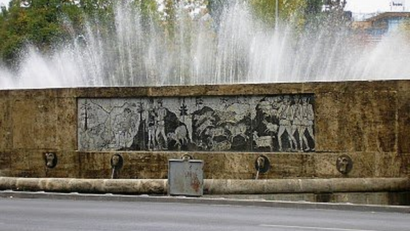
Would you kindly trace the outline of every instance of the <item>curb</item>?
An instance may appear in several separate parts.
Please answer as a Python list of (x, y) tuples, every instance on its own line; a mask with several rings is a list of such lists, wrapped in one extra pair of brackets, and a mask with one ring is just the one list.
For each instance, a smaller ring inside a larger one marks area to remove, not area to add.
[(213, 205), (253, 206), (265, 207), (286, 208), (313, 209), (338, 210), (352, 211), (375, 212), (410, 213), (410, 206), (395, 206), (373, 205), (350, 204), (344, 203), (326, 203), (304, 202), (273, 201), (267, 200), (227, 199), (229, 198), (185, 197), (160, 196), (142, 195), (133, 195), (103, 194), (90, 194), (68, 193), (53, 193), (40, 191), (36, 192), (14, 191), (6, 190), (4, 191), (0, 191), (0, 198), (5, 198), (48, 199), (82, 200), (105, 201), (134, 202), (170, 203), (204, 204)]
[[(203, 179), (203, 190), (205, 194), (219, 195), (228, 194), (257, 194), (292, 193), (324, 193), (347, 192), (404, 192), (410, 190), (410, 180), (407, 178), (334, 178), (330, 179), (275, 179), (253, 180), (217, 179)], [(73, 192), (97, 194), (107, 193), (128, 194), (167, 194), (168, 190), (168, 179), (90, 179), (68, 178), (30, 178), (0, 177), (0, 190), (31, 191), (62, 192), (68, 193)], [(183, 180), (178, 181), (183, 184)]]

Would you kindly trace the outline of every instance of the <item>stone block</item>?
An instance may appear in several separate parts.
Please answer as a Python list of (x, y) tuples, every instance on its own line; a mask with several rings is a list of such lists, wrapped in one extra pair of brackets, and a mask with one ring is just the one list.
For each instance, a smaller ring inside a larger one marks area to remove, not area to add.
[(400, 161), (400, 175), (404, 175), (405, 176), (410, 177), (410, 154), (408, 153), (404, 153), (406, 154), (401, 154), (399, 155)]
[(315, 162), (315, 176), (320, 178), (341, 177), (342, 177), (342, 174), (337, 170), (336, 165), (338, 154), (319, 153), (313, 156), (314, 160), (315, 158), (314, 164)]
[(12, 148), (12, 138), (11, 125), (11, 121), (12, 121), (9, 113), (10, 103), (10, 97), (4, 91), (2, 95), (1, 93), (0, 102), (0, 114), (0, 151), (10, 151)]
[(356, 178), (365, 177), (375, 177), (376, 166), (375, 165), (375, 153), (373, 152), (356, 152), (354, 153), (348, 153), (348, 154), (352, 159), (353, 163), (353, 167), (351, 171), (348, 175), (350, 177), (358, 177)]
[[(410, 136), (407, 134), (410, 134), (410, 125), (409, 127), (410, 121), (410, 92), (408, 88), (403, 89), (405, 90), (399, 92), (398, 94), (397, 122), (398, 144), (397, 142), (398, 148), (398, 152), (401, 153), (410, 153)], [(405, 86), (409, 86), (409, 84), (405, 84)]]
[[(80, 177), (80, 171), (78, 154), (74, 151), (57, 151), (47, 150), (47, 152), (54, 152), (57, 158), (56, 166), (52, 168), (48, 168), (45, 164), (45, 160), (43, 159), (41, 163), (43, 167), (44, 168), (45, 168), (44, 176), (42, 177), (63, 178), (75, 178)], [(45, 151), (40, 154), (44, 155)]]
[(56, 98), (58, 89), (21, 89), (17, 90), (13, 90), (9, 91), (9, 97), (11, 97), (13, 99), (19, 99), (23, 100), (30, 99), (52, 99)]
[(10, 115), (13, 120), (12, 124), (13, 146), (14, 149), (22, 149), (26, 148), (35, 149), (44, 149), (56, 147), (56, 132), (58, 128), (56, 125), (57, 117), (56, 106), (56, 102), (55, 98), (47, 99), (20, 99), (16, 98), (11, 104)]
[(332, 194), (331, 199), (329, 202), (344, 203), (363, 204), (379, 204), (387, 205), (389, 204), (388, 193), (382, 192), (384, 193), (367, 193), (361, 192), (363, 193), (336, 193)]
[(10, 163), (9, 165), (12, 170), (11, 176), (16, 177), (30, 177), (33, 173), (35, 167), (38, 169), (39, 166), (33, 166), (31, 164), (31, 158), (34, 158), (33, 157), (23, 150), (18, 150), (20, 151), (15, 151), (11, 153), (10, 154)]
[(108, 153), (86, 152), (78, 152), (79, 164), (79, 168), (81, 169), (80, 176), (82, 178), (97, 178), (95, 179), (104, 178), (109, 179), (111, 175), (111, 163), (110, 165), (111, 155)]
[(268, 174), (270, 177), (275, 178), (283, 178), (302, 177), (307, 177), (308, 173), (306, 176), (303, 175), (303, 162), (302, 155), (301, 155), (294, 153), (296, 154), (286, 154), (268, 155), (269, 158), (270, 156), (271, 165), (272, 167)]
[(375, 177), (392, 177), (401, 176), (401, 165), (402, 159), (397, 153), (393, 153), (389, 152), (391, 153), (375, 153)]
[(77, 104), (75, 98), (58, 98), (56, 101), (56, 122), (55, 127), (57, 128), (56, 135), (56, 143), (54, 148), (58, 150), (63, 150), (67, 151), (72, 150), (77, 150), (77, 136), (72, 134), (77, 134)]
[[(319, 178), (325, 178), (356, 177), (374, 177), (376, 169), (375, 162), (375, 153), (348, 152), (350, 153), (322, 153), (314, 155), (315, 171), (315, 176)], [(336, 166), (336, 162), (339, 156), (343, 155), (348, 155), (352, 159), (353, 165), (351, 171), (347, 174), (343, 174), (339, 172)]]
[(377, 151), (390, 152), (395, 151), (396, 143), (395, 127), (396, 123), (396, 92), (385, 92), (369, 91), (367, 92), (357, 92), (354, 94), (343, 94), (340, 98), (340, 104), (341, 108), (337, 117), (340, 130), (337, 137), (339, 144), (339, 151), (361, 151), (365, 152), (372, 151)]
[(344, 135), (341, 131), (344, 125), (339, 123), (339, 117), (335, 115), (342, 115), (344, 109), (342, 103), (339, 99), (343, 96), (339, 93), (327, 92), (325, 93), (316, 95), (316, 112), (317, 114), (315, 124), (316, 151), (320, 152), (332, 150), (333, 151), (337, 151), (341, 150), (340, 144), (340, 140)]
[(8, 152), (0, 152), (0, 176), (8, 176), (10, 173), (12, 169), (10, 167), (10, 153)]

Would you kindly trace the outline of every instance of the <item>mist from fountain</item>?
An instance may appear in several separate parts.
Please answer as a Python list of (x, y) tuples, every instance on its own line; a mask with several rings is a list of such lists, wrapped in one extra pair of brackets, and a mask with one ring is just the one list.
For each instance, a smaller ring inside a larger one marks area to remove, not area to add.
[(139, 9), (129, 7), (130, 1), (120, 1), (115, 8), (115, 28), (113, 33), (95, 30), (91, 22), (87, 27), (86, 33), (79, 35), (73, 34), (73, 43), (63, 44), (53, 54), (42, 55), (33, 47), (28, 46), (22, 56), (18, 71), (12, 71), (0, 66), (0, 89), (80, 87), (113, 86), (153, 86), (219, 84), (251, 83), (301, 82), (364, 80), (410, 79), (410, 46), (403, 35), (397, 33), (383, 38), (380, 42), (367, 44), (357, 39), (346, 29), (331, 30), (327, 29), (296, 32), (293, 27), (282, 23), (278, 28), (270, 28), (254, 18), (248, 5), (244, 3), (232, 4), (224, 10), (219, 23), (215, 22), (207, 14), (193, 21), (187, 14), (180, 12), (175, 27), (175, 33), (172, 37), (154, 20), (144, 20)]

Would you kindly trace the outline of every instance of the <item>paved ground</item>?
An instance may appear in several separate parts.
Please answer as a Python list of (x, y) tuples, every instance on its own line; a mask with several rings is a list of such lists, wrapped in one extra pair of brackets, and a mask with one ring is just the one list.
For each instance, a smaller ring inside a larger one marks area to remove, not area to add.
[(9, 230), (30, 231), (39, 230), (43, 231), (90, 230), (142, 230), (146, 231), (155, 230), (180, 231), (187, 230), (233, 230), (237, 231), (248, 230), (282, 230), (286, 231), (295, 230), (366, 231), (410, 231), (409, 207), (369, 206), (339, 205), (341, 206), (324, 204), (273, 202), (196, 198), (105, 195), (92, 195), (45, 193), (19, 193), (2, 191), (0, 195), (0, 230)]
[(131, 202), (141, 201), (142, 202), (185, 203), (229, 205), (255, 206), (264, 207), (298, 208), (316, 209), (339, 210), (362, 211), (387, 212), (410, 213), (410, 206), (397, 206), (375, 205), (367, 205), (343, 203), (317, 203), (298, 201), (283, 201), (261, 200), (251, 199), (253, 200), (225, 198), (213, 196), (209, 197), (204, 196), (199, 198), (191, 197), (175, 197), (163, 196), (133, 195), (103, 194), (90, 194), (68, 193), (36, 192), (31, 192), (7, 190), (1, 191), (0, 189), (0, 198), (36, 198), (59, 199), (86, 200), (120, 201)]

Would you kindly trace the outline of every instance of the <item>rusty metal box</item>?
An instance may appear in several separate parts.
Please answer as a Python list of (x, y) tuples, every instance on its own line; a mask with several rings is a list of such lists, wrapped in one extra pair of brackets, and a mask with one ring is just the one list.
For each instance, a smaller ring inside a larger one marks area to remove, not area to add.
[(169, 159), (168, 178), (168, 189), (169, 195), (176, 196), (198, 196), (198, 197), (203, 195), (203, 166), (204, 164), (202, 160), (197, 160)]

